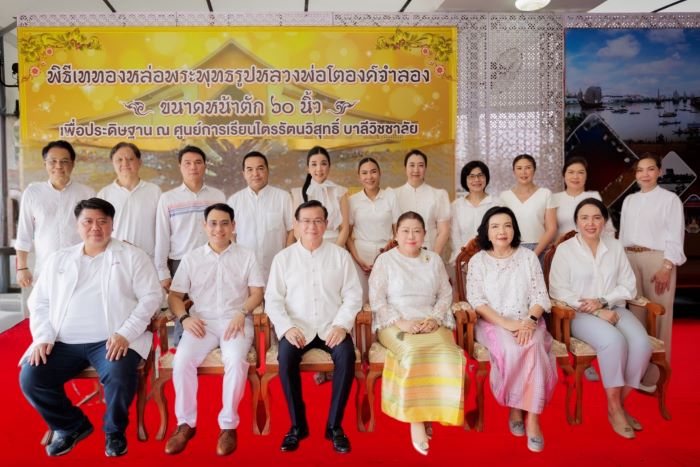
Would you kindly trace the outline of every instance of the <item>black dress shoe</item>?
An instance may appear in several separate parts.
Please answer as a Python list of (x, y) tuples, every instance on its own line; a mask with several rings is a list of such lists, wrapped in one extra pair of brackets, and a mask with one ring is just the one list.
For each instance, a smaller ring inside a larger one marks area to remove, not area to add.
[(331, 440), (335, 451), (341, 453), (349, 453), (351, 450), (351, 446), (349, 440), (341, 427), (332, 428), (328, 427), (326, 430), (325, 435), (326, 439)]
[(105, 455), (109, 457), (116, 457), (121, 456), (127, 453), (127, 441), (124, 433), (120, 432), (106, 434), (105, 445)]
[(70, 452), (78, 442), (85, 438), (93, 432), (93, 426), (87, 418), (84, 418), (82, 425), (78, 429), (73, 432), (61, 435), (54, 433), (52, 441), (45, 447), (47, 455), (52, 456), (59, 456)]
[(298, 448), (300, 441), (308, 437), (309, 435), (308, 427), (302, 427), (292, 426), (289, 431), (285, 436), (281, 445), (281, 451), (285, 452), (289, 452), (294, 451)]

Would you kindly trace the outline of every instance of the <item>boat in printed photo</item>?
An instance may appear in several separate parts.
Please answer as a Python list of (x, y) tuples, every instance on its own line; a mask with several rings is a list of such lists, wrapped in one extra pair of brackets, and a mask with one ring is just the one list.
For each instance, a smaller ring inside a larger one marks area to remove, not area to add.
[(603, 107), (604, 105), (602, 101), (602, 89), (598, 86), (591, 86), (586, 89), (585, 94), (583, 94), (579, 90), (579, 104), (582, 109), (598, 109)]

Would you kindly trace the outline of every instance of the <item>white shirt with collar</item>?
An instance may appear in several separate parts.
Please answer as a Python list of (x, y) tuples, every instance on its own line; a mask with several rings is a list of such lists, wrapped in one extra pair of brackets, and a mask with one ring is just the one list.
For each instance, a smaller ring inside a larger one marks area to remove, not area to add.
[[(162, 290), (151, 259), (141, 249), (115, 239), (111, 239), (105, 251), (99, 275), (101, 306), (99, 311), (103, 313), (107, 324), (108, 335), (118, 333), (129, 341), (129, 347), (145, 359), (150, 349), (152, 336), (146, 329), (152, 317), (159, 308), (162, 300)], [(55, 343), (58, 332), (62, 327), (67, 316), (70, 303), (78, 287), (80, 264), (85, 245), (82, 243), (57, 251), (47, 259), (44, 272), (37, 282), (29, 298), (28, 305), (30, 312), (30, 328), (33, 341), (23, 358), (31, 352), (35, 344), (44, 343)]]
[(393, 237), (392, 225), (397, 223), (400, 212), (395, 193), (391, 190), (380, 189), (374, 200), (370, 199), (363, 190), (349, 197), (349, 221), (353, 228), (352, 234), (357, 250), (363, 261), (372, 264), (379, 252)]
[(274, 326), (277, 335), (280, 340), (290, 328), (295, 327), (300, 329), (307, 343), (312, 341), (316, 335), (325, 341), (333, 326), (339, 326), (350, 332), (354, 325), (355, 318), (362, 306), (362, 290), (352, 258), (348, 251), (326, 240), (315, 251), (309, 251), (299, 241), (277, 254), (273, 261), (265, 295), (265, 310)]
[(286, 246), (287, 234), (293, 227), (293, 219), (292, 200), (289, 192), (266, 184), (257, 194), (249, 187), (244, 188), (230, 197), (227, 203), (233, 208), (236, 225), (236, 242), (241, 245), (253, 251), (264, 278), (267, 279), (274, 256)]
[(181, 260), (185, 253), (207, 243), (207, 237), (203, 228), (204, 216), (204, 210), (209, 206), (216, 203), (226, 203), (224, 192), (204, 184), (198, 193), (194, 193), (183, 184), (162, 194), (159, 200), (156, 221), (156, 238), (154, 259), (159, 279), (163, 280), (171, 278), (167, 263), (168, 259)]
[(397, 198), (400, 210), (402, 214), (408, 211), (414, 211), (421, 215), (425, 221), (427, 234), (423, 245), (428, 249), (432, 248), (437, 237), (437, 224), (440, 222), (449, 221), (451, 215), (449, 197), (446, 190), (435, 188), (425, 183), (414, 189), (408, 182), (402, 186), (394, 189)]
[(37, 277), (44, 263), (50, 254), (60, 249), (79, 243), (81, 239), (76, 229), (76, 218), (74, 214), (75, 207), (78, 202), (95, 196), (94, 190), (87, 186), (76, 182), (70, 181), (64, 189), (58, 190), (52, 186), (50, 181), (29, 183), (22, 196), (15, 249), (30, 252), (33, 246), (36, 252), (36, 258), (35, 277)]
[(243, 306), (249, 295), (249, 287), (264, 287), (265, 283), (259, 269), (253, 252), (237, 244), (232, 244), (225, 250), (218, 255), (207, 243), (185, 254), (175, 274), (171, 287), (172, 291), (188, 294), (194, 304), (189, 313), (193, 316), (207, 320), (231, 319), (237, 311), (243, 311)]
[(450, 237), (452, 249), (449, 263), (453, 264), (464, 245), (477, 235), (477, 230), (481, 223), (483, 216), (487, 210), (500, 204), (499, 199), (494, 196), (488, 195), (475, 206), (464, 196), (457, 197), (451, 206), (451, 216), (452, 216)]
[(683, 205), (679, 197), (675, 194), (657, 185), (655, 188), (646, 193), (638, 192), (626, 197), (622, 205), (620, 224), (620, 234), (619, 238), (623, 246), (640, 246), (663, 252), (664, 258), (679, 266), (685, 263), (687, 258), (683, 252), (685, 228)]
[(97, 196), (111, 203), (115, 208), (113, 237), (130, 243), (143, 249), (149, 256), (153, 257), (155, 249), (156, 214), (158, 205), (158, 201), (161, 195), (161, 189), (153, 183), (141, 180), (131, 191), (122, 186), (116, 181), (106, 186), (99, 191)]
[(590, 299), (603, 298), (611, 305), (624, 306), (626, 300), (636, 297), (636, 278), (621, 243), (617, 240), (606, 235), (602, 235), (594, 258), (591, 250), (579, 234), (564, 242), (557, 247), (551, 266), (549, 280), (549, 292), (551, 297), (565, 302), (575, 308), (579, 308), (581, 299)]

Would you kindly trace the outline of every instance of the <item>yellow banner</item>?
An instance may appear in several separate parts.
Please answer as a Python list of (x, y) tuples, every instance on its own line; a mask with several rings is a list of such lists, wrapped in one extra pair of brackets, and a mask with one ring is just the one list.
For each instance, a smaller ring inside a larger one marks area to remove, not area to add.
[[(456, 28), (253, 27), (41, 28), (19, 28), (21, 136), (24, 153), (23, 183), (44, 178), (40, 161), (31, 156), (49, 140), (65, 139), (73, 143), (81, 156), (94, 161), (87, 182), (97, 187), (112, 176), (102, 154), (119, 141), (131, 141), (156, 156), (171, 154), (186, 144), (201, 145), (212, 157), (214, 175), (237, 173), (240, 152), (254, 149), (280, 156), (292, 154), (295, 161), (307, 149), (317, 144), (346, 155), (347, 162), (379, 152), (400, 155), (412, 147), (422, 147), (453, 160), (456, 106)], [(169, 163), (163, 167), (167, 178), (178, 179)], [(297, 179), (280, 181), (280, 185), (295, 185)], [(450, 166), (447, 177), (455, 172)]]

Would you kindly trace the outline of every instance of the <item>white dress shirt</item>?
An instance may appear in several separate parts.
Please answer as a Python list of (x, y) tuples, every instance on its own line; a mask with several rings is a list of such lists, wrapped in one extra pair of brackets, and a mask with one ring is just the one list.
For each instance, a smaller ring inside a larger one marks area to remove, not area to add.
[(326, 340), (333, 326), (339, 326), (350, 332), (354, 325), (355, 318), (362, 306), (362, 290), (353, 261), (348, 251), (328, 241), (323, 241), (320, 247), (313, 251), (308, 251), (299, 241), (277, 254), (273, 261), (265, 295), (265, 310), (274, 326), (277, 335), (280, 340), (290, 328), (295, 327), (300, 329), (307, 343), (312, 341), (317, 334), (322, 340)]
[(625, 306), (625, 301), (636, 297), (636, 278), (621, 243), (612, 237), (602, 235), (595, 256), (579, 234), (558, 246), (551, 265), (549, 281), (550, 286), (549, 290), (551, 297), (565, 302), (574, 308), (579, 308), (581, 299), (591, 299), (604, 298), (611, 306)]
[(527, 318), (530, 308), (535, 305), (540, 305), (547, 313), (551, 306), (540, 264), (535, 254), (527, 248), (519, 247), (510, 257), (501, 259), (494, 258), (485, 251), (481, 251), (472, 257), (468, 264), (467, 283), (467, 298), (473, 308), (487, 304), (499, 314), (509, 319), (522, 319)]
[(477, 230), (480, 225), (486, 211), (492, 207), (500, 205), (499, 199), (494, 196), (487, 195), (476, 207), (465, 197), (458, 197), (451, 205), (451, 235), (450, 235), (452, 250), (450, 260), (453, 265), (456, 258), (465, 244), (477, 235)]
[(393, 191), (380, 189), (374, 200), (370, 199), (363, 190), (353, 195), (349, 198), (350, 223), (353, 227), (353, 239), (359, 256), (366, 264), (372, 264), (382, 248), (393, 238), (392, 225), (396, 223), (400, 213), (397, 199)]
[(172, 291), (188, 294), (194, 304), (190, 312), (193, 316), (203, 319), (210, 320), (231, 319), (237, 311), (244, 311), (243, 306), (249, 295), (249, 287), (264, 287), (265, 283), (262, 277), (253, 252), (237, 244), (232, 244), (225, 250), (218, 255), (207, 243), (185, 254), (175, 274), (171, 287)]
[(547, 209), (554, 208), (551, 191), (547, 188), (539, 187), (525, 202), (521, 202), (512, 190), (506, 190), (499, 195), (502, 205), (511, 209), (515, 214), (521, 234), (521, 239), (522, 243), (538, 243), (540, 238), (545, 233), (545, 213)]
[(74, 210), (78, 202), (95, 196), (94, 189), (71, 180), (63, 190), (58, 190), (53, 187), (50, 181), (32, 183), (27, 186), (22, 195), (15, 249), (23, 251), (32, 251), (32, 244), (36, 252), (36, 261), (35, 274), (37, 278), (42, 266), (49, 255), (60, 249), (82, 242), (75, 225), (77, 221), (74, 215)]
[[(585, 199), (592, 198), (603, 201), (598, 191), (584, 191), (575, 197), (570, 195), (565, 191), (552, 194), (552, 205), (556, 210), (558, 230), (557, 237), (577, 229), (574, 217), (575, 210), (579, 203)], [(604, 232), (607, 235), (614, 237), (615, 231), (611, 218), (607, 220)]]
[[(143, 358), (147, 358), (152, 340), (152, 334), (146, 330), (151, 318), (159, 308), (162, 300), (162, 289), (157, 277), (152, 261), (143, 250), (115, 239), (111, 239), (103, 255), (102, 266), (99, 276), (102, 302), (99, 311), (103, 313), (107, 324), (109, 335), (117, 332), (129, 342), (129, 347), (135, 351)], [(79, 278), (79, 264), (84, 250), (84, 244), (80, 243), (54, 253), (46, 261), (45, 272), (38, 280), (28, 300), (28, 307), (30, 311), (30, 329), (33, 341), (23, 358), (25, 358), (38, 343), (54, 343), (58, 332), (67, 316), (68, 304), (78, 286)]]
[(412, 258), (401, 254), (398, 248), (394, 248), (380, 255), (375, 262), (369, 281), (369, 298), (374, 317), (372, 321), (373, 331), (393, 325), (400, 319), (408, 320), (434, 318), (439, 325), (454, 329), (455, 323), (451, 310), (452, 298), (452, 288), (443, 262), (440, 256), (430, 250), (422, 250), (417, 258)]
[(620, 225), (620, 240), (623, 246), (640, 246), (663, 252), (665, 258), (677, 266), (682, 265), (687, 260), (683, 250), (685, 226), (683, 206), (679, 197), (675, 194), (658, 186), (646, 193), (638, 192), (626, 197), (622, 207)]
[(286, 246), (287, 232), (293, 229), (293, 220), (292, 201), (289, 193), (273, 186), (267, 185), (256, 194), (253, 190), (247, 187), (237, 192), (228, 199), (228, 204), (233, 208), (236, 225), (236, 242), (254, 252), (265, 281), (269, 275), (270, 266), (275, 255)]
[(171, 278), (167, 263), (168, 259), (181, 260), (185, 253), (207, 243), (207, 237), (203, 227), (204, 217), (204, 210), (209, 206), (216, 203), (225, 203), (226, 199), (223, 192), (215, 188), (203, 185), (198, 193), (191, 192), (184, 183), (182, 185), (166, 192), (161, 195), (158, 205), (156, 224), (156, 246), (154, 259), (160, 281)]
[(144, 250), (149, 256), (153, 257), (155, 249), (156, 213), (161, 191), (159, 187), (153, 183), (141, 180), (131, 191), (120, 185), (115, 181), (98, 192), (97, 196), (111, 203), (115, 208), (114, 227), (112, 236), (120, 240), (126, 241)]
[[(328, 179), (320, 185), (312, 179), (307, 190), (307, 194), (308, 200), (316, 200), (322, 203), (328, 212), (328, 225), (324, 235), (324, 239), (335, 241), (339, 234), (342, 223), (342, 214), (340, 206), (340, 200), (347, 192), (347, 188), (336, 184)], [(292, 188), (291, 192), (294, 210), (303, 203), (302, 187)]]
[(427, 234), (423, 245), (429, 250), (435, 243), (437, 236), (437, 228), (438, 222), (450, 221), (450, 204), (448, 195), (446, 190), (434, 188), (428, 184), (424, 183), (417, 188), (413, 188), (410, 184), (407, 183), (402, 186), (394, 189), (399, 204), (399, 208), (402, 214), (408, 211), (414, 211), (421, 215), (425, 221)]
[(102, 270), (105, 256), (103, 252), (93, 258), (82, 253), (78, 266), (78, 279), (76, 287), (68, 302), (66, 315), (57, 334), (56, 340), (68, 344), (81, 344), (98, 342), (106, 340), (110, 337), (106, 319), (101, 309), (103, 300), (100, 285), (101, 279), (100, 274)]

